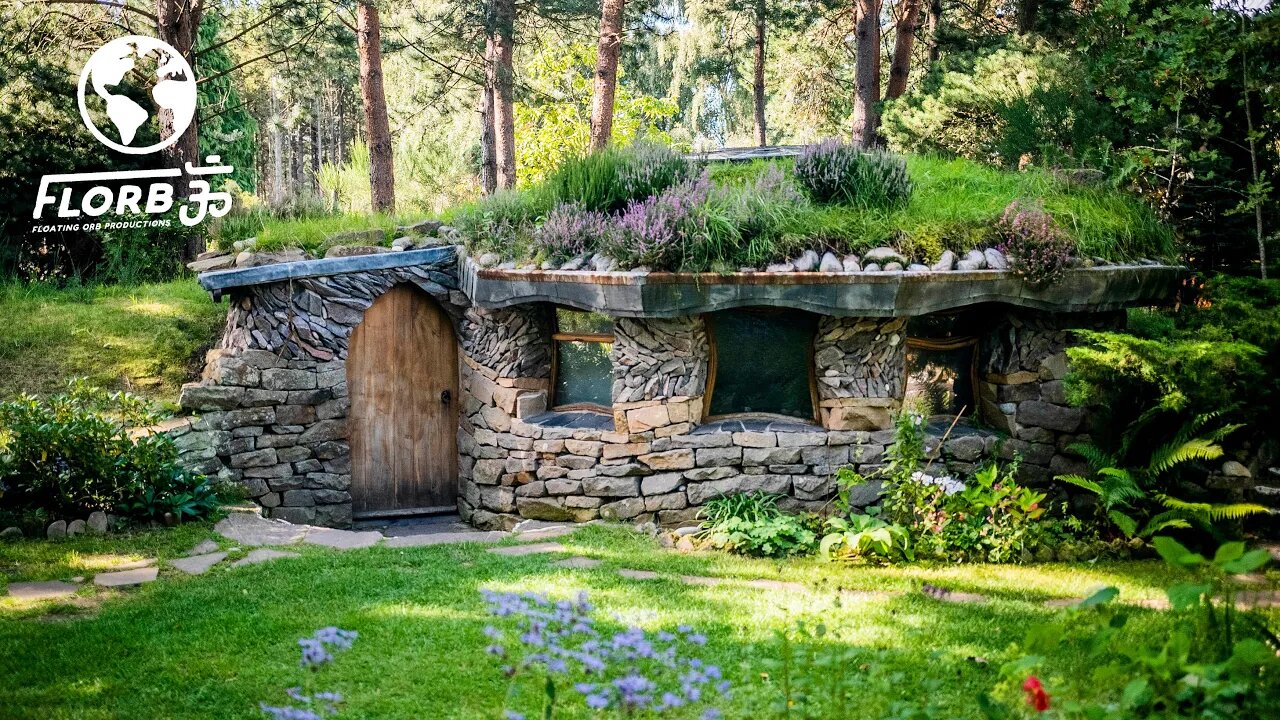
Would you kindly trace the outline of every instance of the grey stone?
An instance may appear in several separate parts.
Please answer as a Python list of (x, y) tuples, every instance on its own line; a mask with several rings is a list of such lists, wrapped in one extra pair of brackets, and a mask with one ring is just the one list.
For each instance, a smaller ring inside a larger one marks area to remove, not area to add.
[(261, 377), (262, 388), (268, 390), (309, 390), (315, 388), (316, 380), (315, 373), (310, 371), (280, 368), (271, 368), (262, 370)]
[(87, 526), (84, 520), (76, 519), (67, 524), (66, 533), (68, 537), (74, 537), (84, 534)]
[(7, 541), (11, 541), (23, 538), (23, 534), (20, 528), (11, 526), (0, 532), (0, 540)]
[(823, 254), (819, 267), (820, 272), (842, 272), (844, 268), (841, 261), (834, 253), (827, 252)]
[(210, 539), (206, 539), (197, 544), (188, 552), (188, 556), (204, 555), (218, 551), (219, 547), (218, 543)]
[(109, 527), (107, 514), (102, 511), (95, 511), (89, 514), (87, 522), (87, 531), (92, 534), (104, 534), (108, 531)]
[(980, 458), (984, 450), (985, 444), (983, 438), (973, 435), (966, 435), (949, 439), (944, 445), (944, 452), (954, 459), (966, 462), (971, 462)]
[(590, 569), (598, 567), (602, 565), (603, 561), (597, 559), (580, 556), (575, 556), (553, 563), (554, 566), (571, 569)]
[(493, 554), (513, 557), (540, 554), (566, 552), (567, 548), (559, 543), (547, 542), (549, 543), (535, 543), (494, 548), (487, 551)]
[(957, 260), (955, 253), (950, 250), (944, 250), (941, 254), (939, 260), (930, 267), (933, 271), (950, 271), (955, 268)]
[(983, 251), (984, 258), (988, 268), (996, 270), (1004, 270), (1008, 269), (1008, 262), (1004, 254), (997, 249), (993, 248), (988, 248)]
[(785, 262), (781, 263), (769, 264), (766, 268), (766, 272), (775, 273), (784, 273), (795, 272), (796, 270), (795, 266), (790, 262)]
[(77, 593), (78, 585), (59, 581), (43, 581), (41, 582), (17, 582), (8, 584), (8, 595), (15, 599), (27, 602), (58, 599), (69, 597)]
[(307, 528), (294, 525), (276, 520), (265, 519), (256, 515), (247, 513), (232, 513), (217, 523), (214, 527), (215, 532), (239, 544), (252, 546), (293, 544), (301, 541), (307, 533)]
[(1017, 407), (1015, 418), (1020, 425), (1029, 425), (1064, 432), (1075, 432), (1083, 421), (1084, 413), (1082, 409), (1055, 405), (1040, 401), (1028, 401), (1020, 403)]
[(658, 474), (646, 477), (641, 480), (640, 488), (641, 494), (646, 496), (670, 493), (684, 482), (684, 477), (680, 472)]
[(240, 567), (272, 561), (285, 558), (295, 558), (300, 557), (297, 553), (284, 551), (280, 551), (269, 548), (256, 548), (248, 553), (242, 558), (232, 563), (231, 568)]
[(541, 520), (554, 522), (559, 521), (569, 521), (573, 519), (573, 511), (565, 505), (564, 497), (516, 497), (516, 510), (521, 517), (537, 520)]
[(645, 503), (643, 499), (636, 497), (621, 500), (599, 506), (600, 517), (610, 520), (625, 520), (633, 518), (645, 511)]
[(157, 577), (158, 569), (153, 566), (116, 572), (100, 573), (94, 577), (94, 584), (103, 587), (120, 587), (137, 585), (154, 581)]
[(599, 477), (590, 477), (583, 480), (583, 490), (585, 495), (595, 497), (633, 497), (639, 495), (639, 480), (635, 477), (615, 477), (601, 476)]
[(58, 520), (51, 523), (46, 530), (46, 537), (49, 539), (61, 539), (66, 537), (67, 523), (62, 520)]
[(313, 530), (307, 533), (304, 542), (310, 544), (319, 545), (341, 550), (345, 550), (370, 547), (382, 541), (383, 537), (378, 531), (355, 531), (335, 529), (327, 529), (325, 530)]
[(619, 569), (617, 572), (619, 576), (627, 579), (638, 580), (655, 580), (660, 578), (659, 573), (653, 571), (626, 569)]
[(955, 267), (955, 270), (965, 272), (975, 271), (983, 269), (985, 262), (981, 265), (966, 259), (958, 261)]
[(483, 531), (473, 530), (449, 531), (437, 532), (388, 538), (383, 545), (390, 548), (401, 548), (470, 542), (478, 542), (485, 543), (496, 542), (509, 536), (507, 532), (497, 531)]
[(982, 250), (974, 249), (967, 253), (961, 262), (969, 263), (975, 269), (983, 269), (987, 267), (986, 256)]
[(245, 395), (246, 391), (244, 387), (199, 384), (200, 383), (186, 383), (180, 391), (179, 404), (182, 408), (199, 411), (220, 410), (230, 410), (239, 406)]
[(860, 272), (862, 268), (859, 257), (856, 255), (846, 255), (842, 261), (842, 270), (845, 272)]
[(724, 448), (705, 448), (696, 450), (696, 466), (703, 469), (707, 468), (733, 465), (741, 463), (742, 449), (737, 447), (726, 447)]
[(889, 262), (884, 265), (883, 270), (886, 272), (901, 272), (904, 268), (903, 264), (896, 262)]
[(792, 260), (792, 264), (796, 272), (809, 272), (814, 270), (819, 266), (820, 259), (816, 252), (812, 250), (806, 250), (798, 257)]
[(872, 273), (876, 273), (881, 272), (882, 268), (879, 263), (871, 262), (867, 262), (863, 267), (863, 272)]
[(1230, 477), (1251, 478), (1252, 475), (1248, 468), (1238, 461), (1232, 460), (1228, 460), (1222, 466), (1222, 473), (1226, 476)]
[(878, 263), (882, 264), (892, 262), (896, 262), (900, 263), (904, 262), (902, 255), (895, 249), (888, 247), (882, 246), (874, 249), (868, 252), (863, 255), (863, 261), (869, 263)]
[(908, 265), (906, 269), (910, 272), (928, 272), (932, 269), (928, 266), (923, 264), (917, 263), (913, 263)]
[(176, 559), (169, 561), (169, 565), (190, 575), (198, 575), (203, 574), (227, 557), (227, 552), (211, 552), (213, 553), (202, 554)]
[(341, 245), (330, 247), (325, 253), (325, 258), (343, 258), (392, 252), (391, 248), (373, 245)]

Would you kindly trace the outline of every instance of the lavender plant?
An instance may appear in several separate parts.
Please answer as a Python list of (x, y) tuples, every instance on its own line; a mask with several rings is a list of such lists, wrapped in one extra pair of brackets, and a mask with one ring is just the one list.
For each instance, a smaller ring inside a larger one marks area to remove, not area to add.
[(565, 203), (557, 206), (548, 214), (544, 222), (535, 233), (535, 246), (551, 260), (561, 261), (577, 256), (592, 253), (602, 245), (607, 245), (609, 236), (614, 232), (613, 222), (606, 213), (588, 210), (576, 203)]
[(1070, 265), (1075, 249), (1073, 241), (1056, 223), (1051, 215), (1038, 204), (1016, 199), (1006, 207), (995, 228), (1001, 240), (999, 249), (1009, 257), (1011, 267), (1015, 273), (1036, 284), (1047, 284), (1060, 279)]
[(910, 197), (912, 186), (907, 173), (905, 161), (901, 156), (885, 152), (862, 150), (833, 138), (805, 148), (796, 159), (794, 169), (796, 178), (815, 200), (864, 207), (883, 207), (904, 204)]
[[(273, 706), (261, 702), (260, 709), (273, 720), (319, 720), (336, 715), (338, 706), (343, 700), (341, 694), (330, 692), (317, 692), (306, 695), (300, 686), (287, 689), (285, 694), (298, 705)], [(314, 671), (334, 661), (334, 653), (350, 649), (358, 636), (357, 632), (331, 627), (318, 629), (312, 636), (298, 640), (301, 651), (301, 667)]]
[(610, 239), (609, 252), (626, 267), (646, 266), (653, 270), (679, 270), (684, 263), (688, 245), (705, 239), (707, 227), (707, 205), (711, 190), (711, 182), (705, 173), (693, 180), (688, 180), (646, 200), (631, 202), (619, 220), (618, 231)]
[(485, 632), (492, 642), (486, 651), (503, 661), (502, 671), (509, 679), (504, 711), (506, 720), (525, 720), (526, 715), (512, 708), (521, 676), (540, 676), (543, 693), (539, 718), (552, 720), (563, 688), (571, 687), (589, 710), (628, 717), (646, 713), (651, 716), (690, 717), (693, 712), (703, 720), (714, 720), (722, 715), (711, 703), (728, 695), (729, 685), (717, 667), (683, 654), (684, 647), (705, 645), (706, 637), (688, 626), (651, 634), (636, 626), (609, 634), (598, 628), (585, 592), (573, 600), (554, 601), (535, 593), (506, 593), (482, 591), (492, 616), (512, 621), (514, 628), (486, 627)]
[(665, 190), (690, 179), (695, 174), (695, 166), (690, 162), (667, 146), (645, 141), (639, 141), (632, 144), (623, 154), (623, 160), (618, 169), (618, 181), (626, 197), (633, 199), (645, 198), (660, 194)]

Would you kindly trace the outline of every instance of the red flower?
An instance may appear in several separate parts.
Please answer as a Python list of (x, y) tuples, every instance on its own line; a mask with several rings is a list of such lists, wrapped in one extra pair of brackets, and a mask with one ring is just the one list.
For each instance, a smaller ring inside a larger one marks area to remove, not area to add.
[(1050, 706), (1050, 698), (1038, 678), (1033, 675), (1028, 677), (1022, 686), (1027, 695), (1027, 702), (1038, 712), (1042, 713), (1048, 710)]

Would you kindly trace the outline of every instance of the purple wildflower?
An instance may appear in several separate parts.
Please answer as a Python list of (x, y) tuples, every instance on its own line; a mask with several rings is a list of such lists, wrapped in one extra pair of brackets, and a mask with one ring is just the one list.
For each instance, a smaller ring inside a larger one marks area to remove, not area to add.
[(551, 260), (562, 260), (594, 252), (597, 247), (608, 244), (614, 230), (613, 221), (604, 212), (590, 211), (576, 203), (565, 203), (557, 206), (549, 213), (541, 226), (536, 230), (534, 238), (537, 245), (543, 249)]
[(618, 230), (613, 239), (611, 254), (628, 267), (646, 266), (656, 270), (678, 270), (683, 263), (686, 245), (706, 235), (707, 226), (706, 208), (712, 187), (709, 177), (704, 173), (696, 179), (681, 183), (645, 200), (631, 202), (618, 221)]

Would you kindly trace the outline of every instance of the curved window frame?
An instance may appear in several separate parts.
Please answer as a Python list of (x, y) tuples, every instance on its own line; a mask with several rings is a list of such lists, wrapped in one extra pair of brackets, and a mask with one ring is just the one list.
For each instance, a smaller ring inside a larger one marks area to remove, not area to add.
[[(748, 411), (727, 413), (712, 415), (711, 410), (716, 383), (718, 366), (718, 345), (712, 317), (715, 313), (707, 313), (702, 316), (708, 340), (708, 366), (703, 405), (702, 423), (710, 423), (724, 420), (759, 419), (821, 425), (821, 411), (817, 383), (816, 366), (814, 358), (817, 335), (816, 328), (807, 345), (805, 362), (808, 376), (808, 384), (812, 415), (809, 419), (780, 413)], [(746, 307), (744, 308), (731, 308), (717, 312), (745, 312), (765, 314), (780, 314), (784, 312), (806, 312), (782, 307)]]
[[(960, 415), (964, 417), (979, 417), (979, 387), (978, 382), (979, 340), (978, 336), (964, 336), (942, 339), (933, 339), (907, 336), (906, 345), (908, 349), (930, 350), (937, 351), (949, 351), (970, 348), (969, 377), (972, 396), (969, 403), (961, 410)], [(904, 380), (904, 400), (907, 394), (905, 385), (909, 382), (909, 375)]]
[[(606, 343), (612, 347), (616, 340), (616, 333), (582, 333), (562, 331), (560, 327), (559, 310), (585, 313), (589, 312), (566, 306), (551, 306), (552, 343), (550, 381), (550, 410), (554, 412), (587, 411), (595, 412), (612, 416), (613, 412), (612, 405), (603, 405), (595, 403), (580, 403), (558, 404), (558, 391), (560, 344), (565, 342)], [(612, 317), (610, 322), (616, 322)]]

